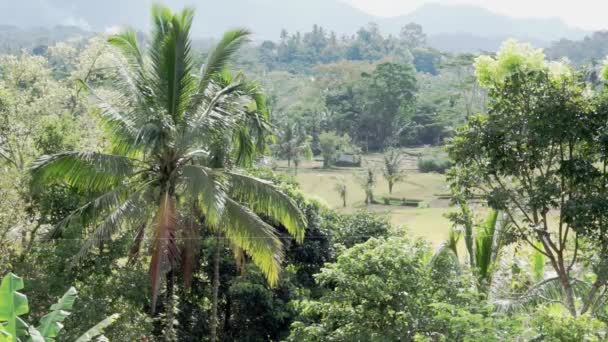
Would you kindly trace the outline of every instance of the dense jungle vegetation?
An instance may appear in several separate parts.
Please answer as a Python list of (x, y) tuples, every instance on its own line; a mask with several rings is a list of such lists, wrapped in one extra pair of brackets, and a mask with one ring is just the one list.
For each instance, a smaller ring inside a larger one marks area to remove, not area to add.
[[(341, 37), (314, 24), (309, 32), (278, 32), (278, 41), (253, 41), (248, 28), (230, 30), (219, 40), (198, 40), (189, 33), (196, 14), (191, 8), (177, 11), (159, 5), (152, 7), (150, 32), (126, 30), (113, 34), (97, 34), (61, 27), (40, 38), (30, 35), (2, 36), (0, 63), (0, 341), (608, 341), (608, 67), (602, 61), (606, 54), (603, 32), (579, 42), (561, 40), (545, 52), (523, 43), (508, 39), (497, 54), (448, 54), (428, 47), (423, 27), (413, 23), (405, 25), (398, 36), (383, 35), (374, 23)], [(449, 219), (450, 225), (422, 228), (441, 231), (442, 240), (417, 236), (388, 211), (391, 206), (426, 209), (431, 216)], [(444, 192), (424, 197), (412, 190), (401, 198), (405, 182), (440, 182)], [(332, 204), (302, 189), (331, 192), (337, 201)], [(321, 184), (306, 184), (312, 173), (323, 176)]]

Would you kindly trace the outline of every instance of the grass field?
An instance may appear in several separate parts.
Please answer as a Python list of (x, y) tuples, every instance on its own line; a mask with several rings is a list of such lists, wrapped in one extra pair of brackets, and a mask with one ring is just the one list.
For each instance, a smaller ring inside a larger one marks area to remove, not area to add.
[[(362, 168), (341, 168), (323, 169), (320, 161), (303, 162), (300, 166), (296, 178), (303, 192), (309, 196), (317, 199), (334, 209), (344, 212), (352, 212), (358, 210), (370, 210), (388, 213), (393, 224), (404, 228), (415, 237), (423, 237), (436, 246), (443, 242), (446, 238), (450, 222), (444, 215), (452, 210), (449, 206), (449, 201), (445, 199), (438, 199), (437, 195), (449, 192), (445, 182), (445, 176), (434, 173), (421, 173), (417, 170), (415, 157), (406, 157), (401, 165), (407, 176), (403, 182), (396, 184), (390, 197), (422, 200), (423, 204), (420, 208), (380, 205), (371, 205), (367, 207), (364, 204), (365, 194), (361, 184), (362, 175), (369, 166), (375, 170), (376, 184), (374, 191), (374, 196), (378, 202), (382, 203), (382, 198), (389, 195), (388, 186), (382, 175), (382, 154), (371, 154), (363, 157)], [(335, 187), (338, 182), (344, 182), (347, 186), (347, 206), (343, 208), (342, 201)], [(293, 174), (293, 170), (288, 170), (285, 162), (279, 162), (279, 170)], [(410, 153), (420, 153), (420, 150), (409, 150)]]

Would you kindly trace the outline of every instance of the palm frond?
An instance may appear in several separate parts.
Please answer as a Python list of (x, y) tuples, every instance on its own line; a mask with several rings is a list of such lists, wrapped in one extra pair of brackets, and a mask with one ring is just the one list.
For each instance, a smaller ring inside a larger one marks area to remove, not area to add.
[(148, 115), (141, 115), (147, 113), (150, 109), (150, 97), (147, 93), (146, 87), (144, 83), (138, 84), (132, 79), (128, 72), (117, 63), (118, 69), (121, 76), (121, 81), (115, 82), (116, 87), (123, 85), (122, 97), (128, 99), (123, 107), (132, 108), (128, 110), (123, 109), (99, 96), (94, 89), (82, 80), (76, 81), (92, 95), (101, 111), (101, 119), (104, 126), (110, 134), (112, 145), (112, 153), (128, 156), (126, 155), (133, 155), (133, 152), (143, 147), (146, 140), (140, 129), (136, 128), (144, 125)]
[(460, 266), (460, 262), (458, 256), (458, 245), (462, 236), (462, 231), (451, 227), (449, 231), (448, 239), (443, 243), (435, 253), (430, 263), (434, 264), (443, 258), (447, 258), (452, 261), (455, 266)]
[(141, 249), (141, 245), (145, 237), (146, 224), (142, 224), (139, 228), (134, 238), (130, 248), (129, 253), (127, 264), (131, 266), (134, 265), (139, 257)]
[(197, 85), (195, 79), (192, 75), (192, 60), (190, 40), (189, 35), (194, 15), (194, 10), (187, 8), (182, 11), (180, 15), (173, 15), (171, 21), (171, 28), (166, 32), (164, 42), (162, 46), (162, 64), (158, 66), (157, 72), (163, 72), (157, 76), (163, 79), (166, 84), (165, 91), (167, 95), (166, 106), (166, 110), (173, 118), (174, 124), (178, 124), (189, 104), (190, 99), (196, 90)]
[(233, 135), (233, 146), (234, 144), (233, 152), (235, 156), (235, 165), (241, 167), (247, 167), (251, 166), (256, 155), (256, 147), (254, 144), (253, 139), (247, 127), (241, 126), (235, 130), (235, 132)]
[(477, 233), (475, 240), (475, 247), (476, 269), (480, 280), (487, 280), (490, 274), (492, 265), (492, 256), (494, 252), (495, 244), (494, 246), (495, 234), (497, 230), (498, 212), (495, 210), (491, 210), (486, 220)]
[[(559, 278), (555, 277), (546, 279), (530, 287), (526, 293), (512, 298), (505, 298), (495, 299), (492, 301), (497, 311), (506, 313), (519, 312), (538, 306), (539, 304), (558, 303), (565, 306), (565, 298)], [(571, 281), (571, 285), (574, 295), (578, 298), (583, 298), (588, 293), (591, 288), (591, 284), (581, 280), (574, 278)]]
[[(249, 37), (252, 33), (245, 29), (237, 29), (226, 32), (222, 38), (210, 54), (202, 70), (198, 87), (199, 94), (203, 94), (212, 78), (217, 74), (224, 70), (228, 63), (232, 58), (238, 49), (249, 42)], [(194, 106), (198, 106), (200, 103), (194, 103)]]
[(35, 185), (44, 185), (54, 182), (61, 181), (71, 186), (82, 190), (95, 191), (106, 191), (116, 186), (128, 178), (133, 175), (134, 165), (135, 161), (129, 158), (117, 155), (112, 155), (94, 152), (66, 152), (58, 154), (43, 156), (34, 162), (31, 168), (33, 179)]
[(175, 238), (176, 222), (176, 208), (175, 199), (166, 191), (161, 197), (156, 218), (156, 225), (153, 250), (150, 265), (150, 279), (152, 291), (152, 300), (151, 307), (153, 312), (155, 311), (156, 303), (160, 289), (161, 281), (168, 271), (172, 269), (179, 258), (178, 249)]
[(142, 54), (137, 40), (137, 36), (135, 31), (131, 30), (127, 30), (123, 32), (112, 36), (108, 38), (108, 43), (120, 51), (122, 55), (126, 58), (130, 65), (135, 66), (139, 69), (143, 71), (144, 63)]
[(95, 198), (72, 212), (62, 220), (54, 227), (50, 231), (47, 238), (50, 239), (56, 238), (63, 229), (77, 219), (84, 225), (94, 222), (101, 214), (118, 206), (125, 201), (133, 192), (133, 188), (131, 184), (121, 184), (115, 188)]
[(141, 219), (145, 218), (148, 209), (141, 198), (142, 195), (148, 188), (143, 189), (130, 193), (128, 198), (124, 202), (114, 206), (110, 213), (96, 227), (93, 233), (87, 239), (76, 256), (73, 262), (77, 263), (87, 256), (91, 248), (95, 246), (99, 246), (102, 242), (110, 240), (112, 236), (121, 226), (127, 219), (134, 221), (138, 218)]
[(208, 225), (213, 226), (217, 226), (221, 220), (223, 215), (225, 198), (225, 190), (220, 177), (210, 169), (202, 166), (194, 165), (185, 165), (182, 170), (181, 184), (184, 188), (183, 193), (191, 198), (191, 202), (196, 203), (204, 215)]
[(270, 285), (273, 286), (277, 284), (283, 256), (283, 247), (281, 241), (275, 232), (274, 228), (265, 222), (251, 210), (231, 199), (226, 199), (226, 209), (222, 226), (225, 236), (232, 244), (246, 252), (265, 275)]
[(292, 236), (299, 242), (303, 242), (306, 226), (306, 221), (303, 214), (295, 202), (288, 196), (281, 191), (271, 182), (237, 173), (231, 172), (227, 172), (231, 186), (229, 192), (232, 197), (237, 200), (248, 205), (254, 212), (268, 216), (271, 219), (283, 225)]

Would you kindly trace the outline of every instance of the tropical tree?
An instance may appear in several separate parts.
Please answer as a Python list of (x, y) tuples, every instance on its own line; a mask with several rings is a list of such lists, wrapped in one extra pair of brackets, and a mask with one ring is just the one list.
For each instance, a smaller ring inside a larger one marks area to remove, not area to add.
[(365, 205), (373, 204), (374, 200), (373, 189), (376, 183), (376, 177), (373, 168), (369, 168), (362, 174), (358, 175), (359, 182), (363, 189), (365, 193), (366, 198), (365, 199)]
[(293, 161), (295, 169), (295, 173), (297, 174), (298, 167), (302, 159), (306, 159), (308, 160), (312, 158), (311, 137), (305, 134), (301, 129), (299, 125), (293, 124), (287, 124), (283, 131), (279, 136), (278, 152), (280, 157), (287, 159), (288, 167), (291, 167), (291, 162)]
[(342, 136), (337, 135), (335, 132), (331, 131), (332, 132), (324, 132), (320, 134), (319, 138), (319, 142), (322, 158), (323, 156), (323, 167), (326, 168), (333, 166), (339, 156), (339, 154), (347, 150), (352, 149), (351, 145), (351, 141), (350, 137), (346, 133)]
[(402, 156), (399, 150), (395, 149), (391, 149), (384, 154), (384, 160), (383, 175), (387, 182), (388, 183), (389, 191), (392, 194), (393, 187), (395, 184), (404, 180), (405, 176), (400, 168), (402, 160)]
[[(511, 235), (544, 256), (554, 272), (561, 289), (563, 307), (573, 316), (593, 311), (602, 301), (599, 295), (608, 284), (605, 257), (608, 253), (604, 223), (608, 212), (601, 203), (605, 203), (607, 169), (606, 128), (608, 111), (604, 97), (594, 98), (585, 88), (581, 79), (564, 63), (547, 62), (542, 51), (509, 40), (495, 57), (483, 56), (476, 59), (476, 73), (479, 84), (487, 89), (489, 98), (488, 113), (470, 119), (466, 126), (459, 129), (449, 148), (450, 157), (457, 163), (450, 176), (453, 186), (467, 197), (481, 197), (493, 208), (505, 213), (512, 226)], [(580, 281), (573, 270), (575, 265), (582, 267), (587, 264), (596, 277), (586, 294), (579, 296), (574, 285)], [(583, 258), (580, 247), (584, 241), (598, 258)]]
[[(129, 30), (109, 38), (109, 42), (122, 56), (123, 62), (116, 66), (119, 76), (115, 83), (123, 96), (109, 103), (96, 95), (94, 89), (82, 83), (98, 101), (112, 142), (109, 152), (66, 152), (42, 157), (33, 164), (32, 175), (37, 185), (59, 182), (99, 195), (65, 219), (56, 231), (77, 216), (95, 225), (96, 229), (88, 236), (76, 260), (82, 259), (92, 247), (115, 237), (133, 237), (132, 258), (136, 258), (143, 242), (151, 235), (150, 281), (152, 289), (152, 308), (154, 312), (163, 279), (167, 280), (169, 301), (175, 272), (180, 264), (187, 287), (192, 276), (193, 262), (201, 229), (191, 223), (193, 217), (246, 253), (263, 272), (271, 285), (277, 284), (283, 255), (282, 244), (275, 229), (256, 214), (260, 214), (282, 225), (298, 241), (303, 240), (305, 221), (295, 203), (269, 182), (245, 175), (236, 168), (251, 163), (254, 156), (264, 151), (265, 138), (268, 131), (268, 113), (264, 98), (256, 85), (246, 81), (242, 75), (232, 76), (225, 68), (239, 48), (248, 41), (249, 31), (242, 29), (227, 32), (211, 52), (199, 74), (195, 75), (190, 35), (194, 12), (190, 8), (175, 14), (165, 7), (157, 5), (152, 8), (153, 25), (147, 56), (140, 48), (134, 31)], [(228, 144), (231, 148), (213, 149), (220, 143)], [(226, 159), (233, 163), (228, 169)]]
[(347, 186), (343, 179), (339, 179), (338, 183), (336, 183), (335, 188), (334, 188), (339, 195), (342, 200), (343, 204), (343, 207), (346, 207), (347, 203), (346, 204), (347, 198)]

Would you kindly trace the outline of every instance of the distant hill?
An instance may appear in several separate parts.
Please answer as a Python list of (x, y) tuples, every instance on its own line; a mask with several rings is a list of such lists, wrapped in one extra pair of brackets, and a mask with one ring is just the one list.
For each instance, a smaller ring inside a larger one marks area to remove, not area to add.
[(523, 40), (542, 41), (555, 41), (563, 38), (570, 39), (580, 39), (589, 32), (579, 29), (570, 27), (558, 18), (515, 18), (497, 14), (483, 8), (466, 5), (452, 5), (426, 4), (409, 14), (393, 18), (385, 19), (382, 27), (392, 32), (399, 30), (403, 23), (414, 22), (420, 24), (428, 35), (460, 35), (494, 39), (498, 38), (511, 37)]
[(553, 43), (545, 52), (551, 59), (567, 58), (574, 63), (579, 64), (593, 63), (598, 64), (602, 64), (608, 54), (608, 31), (599, 31), (587, 36), (581, 40), (574, 40), (562, 39)]
[[(309, 30), (314, 23), (340, 34), (354, 34), (358, 28), (372, 22), (377, 22), (383, 32), (397, 34), (402, 26), (413, 21), (422, 25), (432, 47), (450, 51), (466, 51), (495, 50), (506, 36), (545, 45), (562, 38), (574, 40), (582, 38), (587, 32), (570, 27), (557, 18), (541, 18), (519, 19), (497, 14), (479, 7), (459, 5), (451, 6), (432, 4), (425, 5), (406, 15), (390, 18), (375, 17), (336, 0), (164, 0), (167, 4), (176, 9), (191, 4), (198, 9), (193, 33), (199, 37), (217, 37), (228, 28), (243, 26), (253, 30), (258, 40), (277, 40), (283, 27), (291, 32)], [(129, 25), (142, 30), (147, 28), (149, 20), (149, 7), (153, 0), (21, 0), (17, 1), (0, 1), (0, 23), (22, 27), (72, 25), (88, 30), (102, 31), (114, 26)]]
[(507, 36), (501, 36), (487, 37), (464, 33), (444, 33), (442, 34), (435, 34), (428, 36), (427, 41), (428, 45), (440, 51), (446, 51), (455, 53), (478, 52), (493, 52), (497, 51), (505, 40), (516, 37), (520, 40), (530, 43), (534, 46), (540, 48), (545, 48), (549, 46), (549, 41), (533, 38), (517, 37), (513, 35)]

